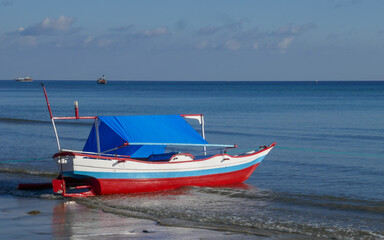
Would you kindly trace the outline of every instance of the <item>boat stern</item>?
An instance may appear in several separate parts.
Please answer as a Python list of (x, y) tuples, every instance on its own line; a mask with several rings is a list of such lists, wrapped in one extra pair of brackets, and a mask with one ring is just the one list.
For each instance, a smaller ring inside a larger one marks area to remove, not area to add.
[(98, 195), (100, 192), (100, 185), (97, 180), (88, 176), (74, 175), (74, 168), (77, 156), (71, 152), (60, 152), (52, 156), (57, 165), (59, 169), (60, 174), (57, 178), (52, 181), (53, 192), (61, 195), (65, 197), (86, 197)]
[(53, 157), (53, 159), (57, 166), (59, 171), (61, 174), (74, 171), (74, 160), (76, 157), (76, 155), (74, 153), (70, 152), (58, 152), (60, 153), (56, 153)]

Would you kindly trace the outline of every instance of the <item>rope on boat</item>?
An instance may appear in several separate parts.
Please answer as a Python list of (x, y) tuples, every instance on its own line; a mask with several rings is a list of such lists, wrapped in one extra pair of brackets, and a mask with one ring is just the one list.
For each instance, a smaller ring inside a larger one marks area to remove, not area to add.
[(47, 159), (51, 158), (51, 156), (49, 157), (40, 158), (26, 159), (22, 159), (6, 160), (0, 160), (0, 163), (18, 162), (36, 161)]

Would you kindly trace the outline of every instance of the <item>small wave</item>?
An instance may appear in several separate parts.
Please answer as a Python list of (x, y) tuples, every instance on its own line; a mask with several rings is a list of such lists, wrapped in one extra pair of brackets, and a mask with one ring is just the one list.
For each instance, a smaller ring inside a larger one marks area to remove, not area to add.
[(309, 195), (286, 193), (277, 194), (275, 200), (279, 202), (298, 205), (303, 206), (321, 207), (326, 209), (337, 210), (357, 211), (361, 211), (381, 214), (384, 213), (384, 201), (379, 201), (358, 199), (354, 199), (343, 197), (324, 195)]
[[(51, 121), (43, 120), (24, 119), (14, 118), (0, 118), (0, 122), (3, 122), (15, 124), (51, 124)], [(93, 124), (93, 123), (80, 122), (66, 121), (56, 121), (55, 124), (62, 125), (85, 125), (89, 126)]]
[(4, 173), (17, 174), (31, 175), (35, 176), (48, 177), (57, 177), (58, 173), (56, 172), (43, 171), (33, 170), (24, 169), (12, 168), (8, 167), (0, 166), (0, 172)]
[(16, 169), (10, 169), (0, 168), (0, 194), (6, 194), (21, 197), (43, 198), (46, 199), (57, 199), (61, 196), (57, 196), (53, 193), (53, 189), (51, 188), (30, 191), (28, 190), (18, 190), (18, 184), (23, 183), (51, 183), (52, 179), (57, 177), (58, 173), (53, 173), (37, 171), (32, 171)]
[[(384, 236), (382, 232), (377, 232), (365, 230), (334, 226), (328, 226), (321, 223), (303, 223), (276, 218), (266, 212), (256, 217), (245, 218), (241, 215), (235, 213), (231, 214), (223, 213), (219, 206), (212, 206), (208, 209), (202, 205), (195, 209), (190, 206), (180, 207), (179, 203), (169, 204), (170, 200), (180, 201), (183, 196), (188, 197), (191, 191), (195, 191), (197, 188), (184, 188), (184, 190), (165, 191), (157, 194), (137, 194), (126, 196), (117, 196), (99, 197), (83, 199), (76, 199), (77, 202), (93, 208), (97, 208), (107, 212), (129, 217), (143, 218), (153, 220), (163, 225), (172, 226), (202, 228), (206, 228), (218, 230), (233, 231), (269, 237), (273, 237), (282, 233), (287, 234), (297, 234), (308, 238), (315, 239), (331, 238), (336, 239), (376, 239)], [(229, 190), (219, 191), (213, 189), (203, 188), (204, 193), (223, 194), (227, 196), (233, 197)], [(214, 198), (217, 202), (220, 199)], [(235, 191), (238, 193), (242, 191)]]
[(311, 195), (287, 193), (278, 193), (267, 190), (251, 189), (240, 189), (221, 187), (216, 188), (208, 187), (194, 187), (193, 190), (210, 194), (214, 194), (234, 198), (244, 199), (267, 200), (275, 202), (299, 205), (304, 206), (320, 207), (328, 209), (336, 210), (359, 211), (371, 212), (380, 214), (384, 213), (384, 201), (380, 201), (357, 199), (336, 196), (324, 195)]
[(258, 134), (253, 133), (249, 133), (236, 131), (229, 131), (211, 130), (206, 130), (205, 132), (209, 134), (221, 135), (230, 136), (237, 136), (256, 137), (254, 136), (261, 137), (269, 137), (273, 136), (273, 135), (257, 133)]
[(208, 187), (192, 187), (193, 191), (201, 192), (209, 194), (215, 194), (219, 195), (233, 198), (246, 199), (272, 199), (277, 195), (273, 192), (268, 190), (261, 190), (257, 189), (251, 185), (245, 184), (244, 183), (242, 187), (234, 186)]
[(12, 187), (14, 188), (6, 188), (8, 189), (2, 188), (0, 189), (0, 193), (14, 196), (18, 197), (35, 198), (48, 199), (52, 200), (63, 199), (64, 197), (60, 195), (54, 194), (52, 189), (44, 190), (34, 190), (32, 191), (18, 190), (17, 187)]
[(15, 123), (24, 124), (28, 123), (35, 124), (37, 123), (42, 124), (50, 123), (50, 121), (38, 120), (26, 119), (10, 118), (0, 118), (0, 122)]

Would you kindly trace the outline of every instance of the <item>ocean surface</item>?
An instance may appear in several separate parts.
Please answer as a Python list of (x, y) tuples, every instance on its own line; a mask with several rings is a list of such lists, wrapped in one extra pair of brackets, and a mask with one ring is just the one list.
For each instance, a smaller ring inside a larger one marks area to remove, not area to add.
[[(79, 100), (80, 116), (115, 115), (204, 114), (205, 118), (206, 137), (209, 143), (238, 144), (241, 151), (276, 142), (277, 146), (270, 153), (246, 182), (237, 186), (211, 188), (205, 187), (187, 187), (175, 190), (153, 193), (101, 196), (77, 200), (81, 204), (126, 216), (151, 219), (165, 225), (221, 229), (251, 234), (274, 233), (298, 233), (307, 236), (340, 239), (384, 239), (384, 82), (215, 82), (165, 82), (109, 81), (107, 85), (97, 85), (95, 81), (44, 81), (54, 116), (74, 116), (73, 101)], [(39, 81), (30, 82), (0, 81), (0, 195), (10, 195), (25, 198), (61, 199), (49, 190), (41, 191), (20, 191), (16, 189), (18, 182), (48, 182), (59, 173), (51, 157), (58, 151), (42, 88)], [(57, 126), (62, 148), (81, 150), (93, 123), (86, 121), (58, 121)]]

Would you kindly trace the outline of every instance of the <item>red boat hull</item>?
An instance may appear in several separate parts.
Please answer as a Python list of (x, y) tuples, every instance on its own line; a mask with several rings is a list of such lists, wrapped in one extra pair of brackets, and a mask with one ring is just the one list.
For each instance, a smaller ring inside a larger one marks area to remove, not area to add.
[(93, 179), (92, 188), (93, 193), (98, 194), (120, 194), (129, 193), (148, 192), (166, 190), (178, 188), (184, 186), (214, 186), (241, 183), (248, 179), (249, 177), (257, 167), (259, 163), (250, 167), (237, 171), (226, 173), (208, 175), (193, 177), (170, 178), (150, 179)]

